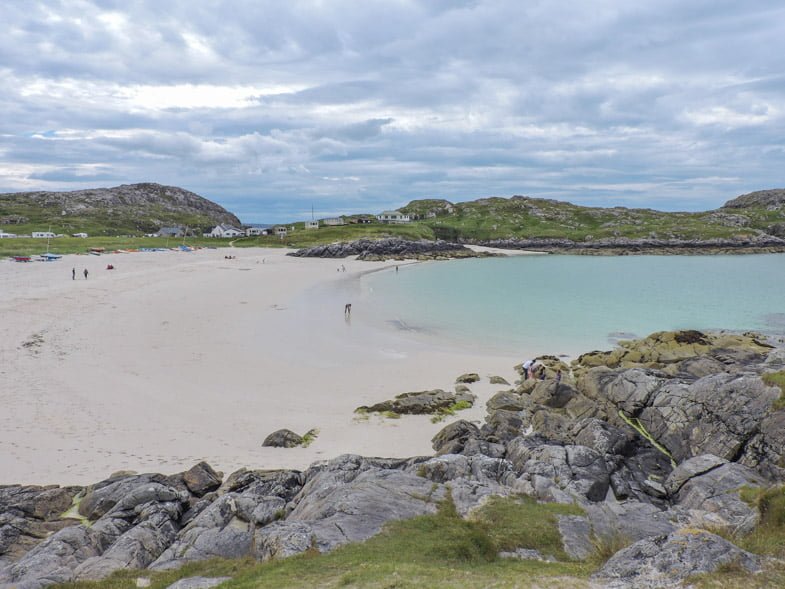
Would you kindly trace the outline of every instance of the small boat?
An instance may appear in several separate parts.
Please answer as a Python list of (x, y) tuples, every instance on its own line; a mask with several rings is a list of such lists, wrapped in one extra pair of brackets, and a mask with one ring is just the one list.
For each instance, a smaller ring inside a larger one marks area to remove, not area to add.
[(105, 248), (101, 247), (92, 247), (88, 248), (88, 253), (92, 255), (100, 255), (105, 252)]
[(31, 262), (32, 260), (30, 256), (13, 256), (13, 260), (16, 262)]
[(60, 260), (63, 256), (51, 253), (46, 252), (48, 253), (40, 254), (39, 259), (39, 261), (48, 261), (48, 262)]

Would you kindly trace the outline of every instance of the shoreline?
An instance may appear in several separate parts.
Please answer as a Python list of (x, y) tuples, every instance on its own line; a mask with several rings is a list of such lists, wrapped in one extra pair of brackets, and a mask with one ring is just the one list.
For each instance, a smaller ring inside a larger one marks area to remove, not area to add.
[[(407, 456), (431, 453), (430, 438), (450, 421), (458, 419), (482, 420), (485, 401), (501, 387), (489, 385), (487, 377), (496, 373), (512, 381), (519, 355), (498, 356), (434, 345), (388, 329), (379, 330), (357, 307), (347, 324), (339, 306), (305, 312), (309, 289), (336, 285), (343, 278), (355, 279), (361, 272), (395, 266), (395, 262), (287, 258), (285, 249), (233, 248), (234, 261), (223, 259), (228, 250), (66, 256), (59, 262), (31, 266), (10, 263), (0, 266), (6, 288), (0, 295), (0, 310), (9, 320), (0, 348), (0, 376), (8, 383), (0, 398), (6, 410), (0, 420), (0, 451), (4, 457), (0, 484), (87, 484), (118, 470), (178, 472), (204, 459), (220, 471), (231, 472), (240, 468), (304, 468), (314, 461), (346, 453)], [(467, 371), (479, 371), (484, 381), (471, 388), (479, 397), (473, 408), (434, 425), (428, 416), (356, 419), (354, 408), (410, 391), (452, 387), (455, 377)], [(301, 433), (317, 427), (320, 436), (307, 448), (281, 449), (260, 447), (265, 436), (282, 427)], [(71, 268), (89, 268), (89, 277), (71, 280)], [(335, 272), (342, 262), (347, 272)]]

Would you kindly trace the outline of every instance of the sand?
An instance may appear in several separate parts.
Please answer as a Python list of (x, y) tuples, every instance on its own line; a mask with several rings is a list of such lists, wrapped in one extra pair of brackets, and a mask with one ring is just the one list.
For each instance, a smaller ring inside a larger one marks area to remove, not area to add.
[[(312, 462), (346, 453), (398, 457), (431, 454), (430, 438), (453, 419), (481, 421), (486, 399), (505, 387), (489, 385), (487, 377), (496, 373), (511, 382), (516, 377), (513, 367), (526, 353), (501, 356), (397, 330), (355, 302), (350, 320), (344, 317), (343, 306), (359, 289), (359, 275), (370, 270), (392, 271), (393, 262), (288, 258), (282, 249), (236, 249), (70, 256), (56, 262), (23, 264), (0, 261), (0, 484), (90, 484), (118, 471), (175, 473), (203, 460), (227, 474), (239, 468), (305, 468)], [(436, 425), (426, 416), (408, 416), (395, 420), (374, 416), (359, 419), (353, 409), (408, 391), (452, 387), (459, 373), (478, 371), (483, 380), (471, 388), (479, 397), (475, 407)], [(319, 437), (307, 448), (281, 449), (260, 446), (266, 435), (283, 427), (301, 434), (316, 427)]]

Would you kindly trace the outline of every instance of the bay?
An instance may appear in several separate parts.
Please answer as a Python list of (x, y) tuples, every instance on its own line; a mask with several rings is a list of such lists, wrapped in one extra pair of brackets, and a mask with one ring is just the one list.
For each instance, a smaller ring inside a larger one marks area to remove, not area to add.
[(461, 345), (508, 352), (519, 350), (572, 355), (595, 349), (608, 349), (618, 340), (644, 336), (656, 331), (680, 329), (749, 330), (781, 334), (785, 332), (785, 254), (724, 256), (618, 256), (610, 257), (534, 255), (421, 263), (364, 275), (360, 281), (361, 300), (376, 320), (413, 334)]

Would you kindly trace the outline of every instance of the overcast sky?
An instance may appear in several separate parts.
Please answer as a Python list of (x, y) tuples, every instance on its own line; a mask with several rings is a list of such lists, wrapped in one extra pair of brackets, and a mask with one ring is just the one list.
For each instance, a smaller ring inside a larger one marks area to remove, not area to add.
[(510, 0), (348, 1), (65, 0), (59, 1), (3, 0), (0, 10), (0, 191), (67, 190), (145, 181), (181, 186), (218, 202), (249, 222), (292, 220), (340, 213), (375, 212), (403, 205), (411, 199), (441, 197), (455, 202), (489, 196), (531, 195), (600, 206), (645, 206), (666, 210), (708, 210), (743, 192), (785, 186), (785, 2), (745, 0), (563, 1)]

